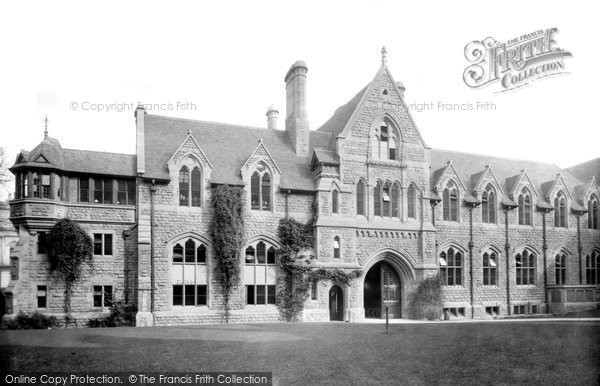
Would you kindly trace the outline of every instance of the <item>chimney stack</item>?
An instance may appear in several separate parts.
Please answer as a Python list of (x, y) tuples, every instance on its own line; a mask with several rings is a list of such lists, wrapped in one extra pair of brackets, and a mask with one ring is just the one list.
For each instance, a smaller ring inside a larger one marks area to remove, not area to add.
[(266, 113), (267, 119), (267, 125), (268, 129), (272, 130), (276, 130), (277, 129), (277, 125), (278, 115), (279, 113), (277, 109), (272, 105), (268, 108), (268, 109)]
[(306, 105), (306, 93), (307, 65), (302, 61), (296, 61), (290, 68), (285, 76), (286, 90), (286, 115), (285, 128), (294, 146), (297, 156), (307, 156), (309, 148), (309, 126)]

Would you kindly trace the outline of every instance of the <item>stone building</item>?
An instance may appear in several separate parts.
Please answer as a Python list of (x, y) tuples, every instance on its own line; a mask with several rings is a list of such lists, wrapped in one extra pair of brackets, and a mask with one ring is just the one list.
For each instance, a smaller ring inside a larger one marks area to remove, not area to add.
[(16, 198), (11, 201), (11, 219), (19, 231), (19, 241), (11, 253), (12, 268), (7, 311), (12, 315), (21, 310), (61, 314), (64, 289), (49, 271), (43, 237), (57, 219), (68, 217), (79, 222), (94, 240), (94, 260), (75, 289), (73, 309), (80, 320), (106, 313), (114, 298), (137, 304), (137, 325), (222, 323), (224, 303), (210, 236), (211, 189), (221, 184), (243, 187), (246, 193), (244, 248), (240, 251), (242, 279), (231, 300), (230, 321), (245, 322), (282, 320), (275, 304), (279, 271), (277, 250), (281, 247), (277, 234), (278, 220), (290, 216), (304, 222), (312, 217), (313, 200), (317, 205), (313, 267), (363, 271), (350, 285), (325, 280), (314, 283), (300, 318), (305, 321), (344, 320), (351, 322), (383, 317), (386, 306), (392, 318), (407, 317), (409, 295), (419, 282), (440, 272), (444, 279), (444, 312), (451, 318), (475, 318), (552, 312), (557, 313), (597, 307), (600, 275), (599, 187), (594, 177), (576, 176), (551, 164), (432, 149), (422, 137), (404, 101), (404, 86), (393, 79), (384, 58), (374, 78), (317, 130), (310, 130), (306, 100), (307, 64), (298, 60), (286, 74), (286, 114), (280, 130), (277, 109), (268, 109), (266, 129), (151, 115), (140, 106), (136, 111), (137, 154), (131, 155), (62, 149), (58, 141), (47, 136), (35, 150), (21, 152), (11, 170), (16, 175)]

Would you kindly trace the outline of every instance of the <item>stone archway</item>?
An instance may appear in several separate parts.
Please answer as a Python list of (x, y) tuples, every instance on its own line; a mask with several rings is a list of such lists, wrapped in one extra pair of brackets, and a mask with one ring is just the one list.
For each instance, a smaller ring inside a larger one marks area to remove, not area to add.
[(407, 307), (407, 295), (408, 289), (415, 280), (415, 274), (412, 266), (407, 259), (398, 252), (390, 249), (387, 249), (376, 252), (363, 267), (362, 287), (360, 291), (363, 297), (364, 318), (385, 318), (386, 307), (390, 318), (401, 318), (406, 315)]
[(329, 289), (329, 312), (331, 321), (344, 321), (344, 292), (340, 286), (335, 284)]

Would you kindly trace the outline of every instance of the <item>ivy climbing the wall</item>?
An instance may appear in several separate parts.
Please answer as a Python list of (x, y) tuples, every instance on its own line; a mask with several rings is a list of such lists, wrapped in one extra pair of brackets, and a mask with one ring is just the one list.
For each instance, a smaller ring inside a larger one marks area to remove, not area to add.
[(348, 285), (350, 281), (362, 275), (361, 269), (348, 272), (338, 269), (329, 269), (321, 268), (314, 270), (310, 266), (296, 264), (296, 258), (298, 252), (312, 247), (314, 239), (314, 228), (316, 221), (317, 207), (314, 201), (313, 206), (313, 216), (309, 222), (304, 224), (292, 218), (280, 219), (278, 234), (282, 246), (280, 250), (279, 261), (283, 274), (280, 275), (276, 303), (281, 314), (288, 321), (293, 321), (303, 309), (312, 283), (322, 280), (330, 280)]
[(226, 322), (229, 322), (229, 303), (232, 291), (239, 284), (240, 278), (240, 272), (241, 250), (243, 246), (244, 238), (244, 194), (243, 189), (226, 185), (222, 185), (213, 189), (211, 202), (213, 209), (213, 215), (210, 229), (216, 261), (224, 296)]

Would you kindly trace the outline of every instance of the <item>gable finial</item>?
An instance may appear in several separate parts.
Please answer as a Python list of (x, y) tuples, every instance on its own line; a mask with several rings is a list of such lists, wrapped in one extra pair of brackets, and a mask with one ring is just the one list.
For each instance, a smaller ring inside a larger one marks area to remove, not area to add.
[(385, 46), (383, 46), (381, 50), (381, 54), (382, 56), (381, 61), (382, 59), (382, 64), (385, 64), (386, 62), (387, 54), (387, 50)]
[(263, 141), (262, 135), (259, 139), (258, 143), (260, 144), (264, 142)]
[(192, 131), (190, 127), (188, 130), (188, 135), (191, 135), (192, 133)]
[(44, 136), (44, 138), (48, 138), (48, 119), (46, 114), (44, 121), (45, 125)]

